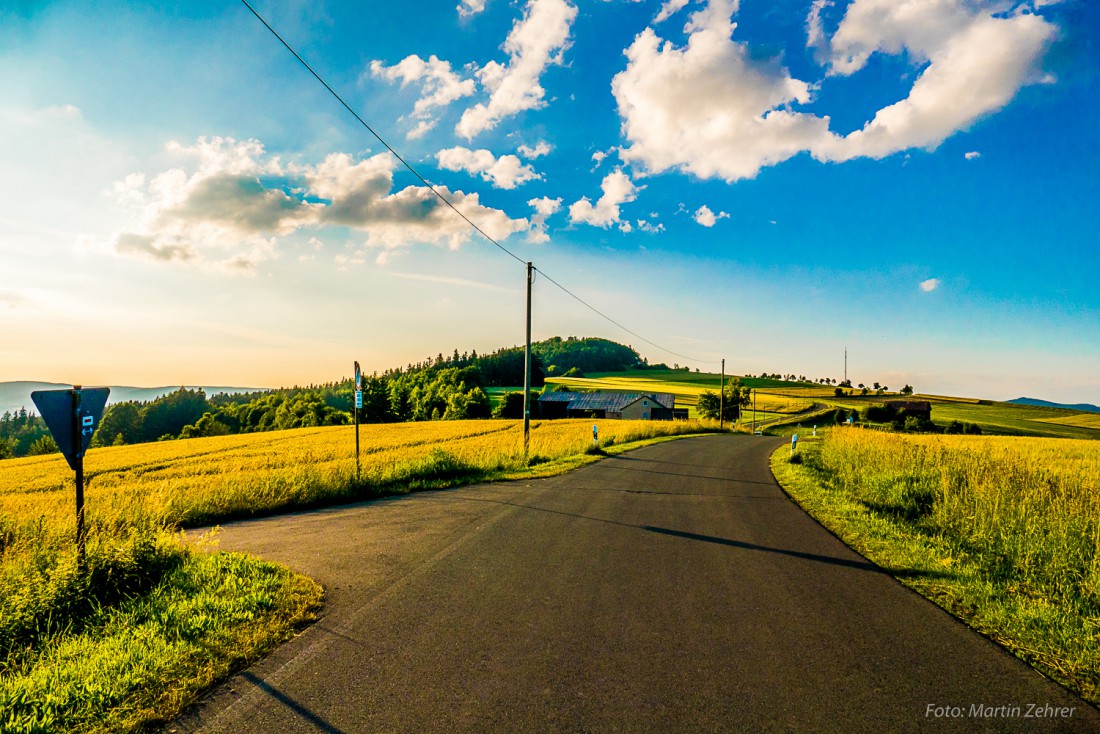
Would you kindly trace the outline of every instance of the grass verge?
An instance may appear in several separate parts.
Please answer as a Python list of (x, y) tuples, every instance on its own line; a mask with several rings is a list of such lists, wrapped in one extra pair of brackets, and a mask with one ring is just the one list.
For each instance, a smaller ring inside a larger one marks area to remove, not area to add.
[[(118, 732), (147, 731), (174, 718), (204, 690), (262, 656), (315, 619), (323, 592), (317, 584), (280, 566), (237, 554), (204, 552), (184, 546), (177, 537), (162, 533), (134, 538), (112, 554), (102, 547), (89, 555), (89, 574), (76, 573), (75, 557), (66, 554), (40, 569), (37, 577), (46, 591), (3, 598), (4, 657), (0, 670), (0, 731), (11, 734)], [(133, 590), (119, 592), (120, 584), (88, 582), (96, 573), (119, 569), (129, 565), (146, 569)]]
[(996, 438), (930, 439), (834, 429), (824, 436), (799, 442), (800, 461), (792, 463), (789, 446), (780, 447), (771, 457), (772, 472), (785, 491), (806, 511), (856, 551), (883, 568), (911, 569), (897, 579), (997, 642), (1032, 666), (1094, 704), (1100, 703), (1100, 605), (1097, 592), (1098, 567), (1095, 490), (1087, 494), (1074, 478), (1095, 472), (1094, 455), (1032, 467), (1040, 448), (1070, 457), (1076, 449), (1063, 442), (1041, 447), (1008, 442), (1052, 440)]

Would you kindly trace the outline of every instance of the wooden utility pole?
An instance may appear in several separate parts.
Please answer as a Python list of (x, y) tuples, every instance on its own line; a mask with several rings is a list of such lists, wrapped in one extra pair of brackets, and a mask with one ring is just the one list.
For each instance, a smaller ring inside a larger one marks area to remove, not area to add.
[(530, 436), (530, 397), (532, 356), (531, 351), (531, 299), (533, 276), (533, 267), (531, 262), (527, 262), (526, 267), (526, 330), (524, 376), (524, 399), (523, 403), (524, 423), (523, 433), (524, 439), (524, 454), (526, 458), (529, 454)]

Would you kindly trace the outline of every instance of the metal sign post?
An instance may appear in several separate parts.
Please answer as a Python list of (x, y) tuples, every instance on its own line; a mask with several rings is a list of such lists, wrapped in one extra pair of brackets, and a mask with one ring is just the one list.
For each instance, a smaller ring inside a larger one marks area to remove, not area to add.
[(354, 363), (354, 414), (356, 449), (356, 460), (357, 480), (360, 476), (361, 471), (360, 464), (360, 447), (359, 424), (359, 412), (363, 406), (363, 399), (361, 385), (361, 373), (359, 364), (356, 360)]
[(75, 473), (76, 525), (76, 536), (79, 567), (85, 566), (86, 546), (83, 457), (90, 445), (93, 434), (101, 419), (109, 393), (109, 388), (84, 388), (76, 384), (72, 390), (49, 390), (32, 392), (31, 397), (60, 450)]

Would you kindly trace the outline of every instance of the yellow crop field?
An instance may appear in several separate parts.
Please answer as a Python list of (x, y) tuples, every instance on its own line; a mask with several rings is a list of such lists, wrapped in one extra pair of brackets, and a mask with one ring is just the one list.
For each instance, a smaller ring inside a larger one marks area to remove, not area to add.
[(1080, 427), (1100, 430), (1100, 413), (1080, 413), (1073, 415), (1034, 419), (1039, 422), (1070, 426)]
[(964, 403), (976, 405), (980, 404), (982, 400), (975, 398), (967, 398), (946, 396), (927, 394), (916, 394), (911, 397), (915, 400), (928, 400), (946, 402)]
[[(361, 472), (356, 472), (354, 427), (340, 426), (173, 441), (90, 450), (85, 460), (87, 511), (90, 528), (109, 528), (141, 515), (166, 524), (193, 524), (360, 496), (408, 485), (422, 486), (441, 481), (527, 470), (522, 451), (522, 422), (483, 420), (371, 425), (360, 426)], [(0, 461), (0, 531), (30, 524), (44, 525), (68, 536), (73, 530), (73, 477), (63, 458), (59, 455)], [(592, 443), (592, 420), (532, 422), (531, 453), (537, 463), (583, 453)], [(613, 421), (599, 421), (601, 444), (624, 443), (656, 437), (706, 431), (710, 424), (691, 422)]]
[(834, 429), (826, 436), (816, 460), (834, 483), (872, 506), (889, 509), (990, 558), (998, 559), (1015, 583), (1024, 583), (1043, 597), (1084, 601), (1091, 605), (1100, 603), (1100, 443), (1089, 440), (1018, 437), (905, 435), (853, 429)]
[(802, 467), (823, 487), (812, 502), (826, 510), (846, 540), (871, 549), (868, 556), (880, 564), (902, 568), (925, 565), (932, 558), (942, 576), (917, 574), (906, 580), (1053, 677), (1074, 688), (1090, 701), (1100, 700), (1100, 442), (1092, 440), (995, 436), (912, 435), (837, 427), (829, 430), (817, 446), (807, 445)]

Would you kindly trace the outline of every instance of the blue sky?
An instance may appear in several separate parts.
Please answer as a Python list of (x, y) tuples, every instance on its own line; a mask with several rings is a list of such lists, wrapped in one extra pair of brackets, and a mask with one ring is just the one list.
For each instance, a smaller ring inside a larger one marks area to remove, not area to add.
[[(633, 345), (650, 360), (739, 373), (781, 372), (840, 378), (845, 347), (854, 381), (1003, 399), (1022, 395), (1100, 404), (1100, 206), (1097, 10), (1084, 0), (654, 1), (490, 0), (396, 3), (257, 2), (253, 5), (372, 127), (502, 245), (637, 334), (624, 332), (541, 279), (534, 286), (534, 336), (599, 335)], [(339, 379), (353, 360), (379, 370), (457, 348), (488, 351), (523, 339), (523, 266), (476, 234), (388, 155), (240, 3), (17, 2), (0, 11), (0, 226), (0, 380), (33, 379), (84, 383), (289, 385)]]

